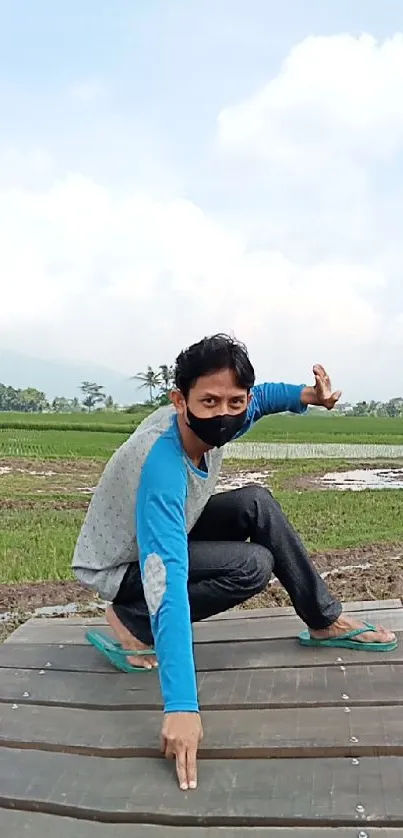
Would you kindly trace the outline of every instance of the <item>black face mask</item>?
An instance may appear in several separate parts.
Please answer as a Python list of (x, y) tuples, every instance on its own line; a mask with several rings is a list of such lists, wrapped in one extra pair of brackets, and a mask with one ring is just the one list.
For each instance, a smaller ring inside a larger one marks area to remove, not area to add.
[(207, 418), (201, 418), (197, 417), (187, 408), (188, 425), (198, 438), (208, 445), (217, 448), (221, 447), (230, 441), (244, 425), (247, 415), (246, 408), (242, 413), (235, 415), (225, 414)]

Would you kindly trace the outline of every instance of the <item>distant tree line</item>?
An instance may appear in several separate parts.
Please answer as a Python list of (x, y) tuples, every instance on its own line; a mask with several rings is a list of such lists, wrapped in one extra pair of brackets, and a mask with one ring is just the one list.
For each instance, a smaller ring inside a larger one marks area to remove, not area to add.
[(403, 418), (403, 397), (395, 397), (386, 402), (382, 402), (373, 400), (369, 401), (360, 401), (354, 405), (348, 404), (340, 404), (337, 411), (344, 415), (349, 416), (371, 416), (378, 417)]
[(21, 389), (11, 387), (0, 383), (0, 411), (34, 413), (50, 412), (59, 413), (66, 413), (90, 411), (100, 403), (104, 409), (114, 409), (115, 405), (112, 396), (106, 396), (101, 385), (86, 381), (79, 386), (83, 396), (81, 401), (77, 397), (70, 399), (63, 396), (55, 397), (52, 401), (48, 400), (44, 392), (32, 387)]
[[(30, 413), (52, 412), (57, 413), (90, 412), (95, 409), (110, 411), (119, 409), (112, 396), (106, 394), (103, 386), (95, 382), (83, 381), (79, 388), (82, 394), (81, 400), (77, 397), (70, 399), (63, 396), (56, 397), (50, 402), (44, 393), (32, 387), (17, 389), (0, 383), (0, 411), (10, 411)], [(146, 404), (151, 407), (161, 406), (169, 403), (169, 395), (174, 383), (174, 367), (165, 364), (160, 366), (155, 370), (149, 365), (145, 371), (131, 376), (131, 380), (139, 382), (140, 388), (145, 390), (147, 394)], [(374, 401), (361, 401), (353, 405), (348, 403), (339, 404), (334, 413), (345, 416), (365, 416), (403, 418), (403, 397), (396, 397), (386, 402)], [(130, 413), (139, 409), (139, 403), (123, 408)]]
[[(77, 397), (70, 399), (63, 396), (56, 397), (52, 400), (48, 400), (45, 393), (33, 387), (22, 389), (15, 388), (0, 383), (0, 411), (32, 413), (52, 412), (57, 413), (88, 412), (99, 409), (112, 411), (118, 409), (112, 396), (106, 394), (103, 386), (95, 382), (83, 381), (79, 388), (82, 394), (81, 400)], [(172, 387), (174, 370), (172, 366), (161, 365), (156, 372), (149, 366), (145, 372), (131, 376), (131, 380), (141, 382), (140, 387), (146, 390), (148, 397), (146, 403), (152, 407), (169, 403), (169, 393)], [(133, 405), (126, 408), (130, 411), (135, 410), (138, 405)]]

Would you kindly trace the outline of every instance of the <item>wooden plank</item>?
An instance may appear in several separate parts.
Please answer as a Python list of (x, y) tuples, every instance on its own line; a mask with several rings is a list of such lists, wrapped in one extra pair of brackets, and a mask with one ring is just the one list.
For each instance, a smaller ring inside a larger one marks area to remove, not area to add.
[[(367, 707), (353, 708), (346, 714), (345, 707), (331, 708), (311, 708), (260, 710), (217, 711), (208, 711), (203, 714), (204, 739), (200, 751), (200, 756), (213, 759), (246, 759), (306, 757), (324, 757), (403, 756), (403, 731), (401, 707)], [(15, 748), (26, 747), (107, 757), (145, 757), (158, 756), (160, 752), (159, 738), (162, 716), (161, 711), (123, 711), (115, 713), (67, 708), (2, 704), (0, 708), (0, 745)]]
[[(382, 665), (386, 662), (391, 663), (403, 663), (403, 633), (398, 633), (399, 644), (396, 650), (386, 653), (329, 648), (311, 649), (302, 647), (294, 640), (285, 640), (235, 643), (200, 644), (195, 647), (196, 668), (200, 671), (214, 671), (248, 669), (261, 669), (323, 666), (341, 661), (344, 666), (361, 664)], [(107, 673), (116, 675), (116, 669), (92, 646), (72, 646), (42, 645), (0, 644), (0, 668), (41, 670), (52, 669), (62, 671), (89, 672)], [(138, 680), (148, 677), (150, 673), (129, 676), (137, 686)]]
[[(323, 706), (346, 705), (343, 695), (349, 695), (349, 706), (389, 704), (403, 705), (403, 664), (382, 664), (375, 666), (363, 663), (340, 670), (340, 665), (317, 667), (227, 671), (223, 672), (200, 672), (198, 676), (199, 699), (202, 709), (267, 708), (301, 706)], [(158, 674), (154, 672), (135, 677), (117, 672), (112, 678), (103, 674), (83, 672), (78, 677), (76, 672), (47, 671), (42, 676), (38, 671), (25, 669), (1, 669), (0, 674), (0, 702), (53, 705), (111, 710), (132, 709), (161, 709), (161, 695)]]
[[(208, 618), (204, 622), (212, 622), (225, 619), (247, 619), (286, 616), (295, 616), (295, 609), (291, 606), (274, 606), (266, 608), (234, 608), (225, 612), (221, 612)], [(403, 607), (401, 599), (388, 599), (384, 600), (348, 601), (342, 604), (343, 612), (351, 614), (356, 612), (369, 611), (388, 610)], [(65, 624), (78, 625), (106, 625), (106, 619), (104, 614), (92, 617), (84, 614), (78, 615), (59, 617), (51, 617), (41, 616), (37, 618), (44, 626)]]
[[(218, 614), (208, 618), (206, 622), (210, 622), (225, 619), (249, 619), (265, 617), (286, 616), (295, 616), (295, 609), (291, 606), (275, 606), (267, 608), (242, 608), (238, 607)], [(342, 603), (343, 612), (348, 613), (352, 613), (364, 611), (372, 611), (398, 608), (402, 608), (403, 604), (401, 599), (389, 599), (385, 600), (349, 601)]]
[(328, 825), (357, 827), (361, 825), (403, 827), (403, 757), (364, 757), (357, 766), (349, 759), (253, 760), (199, 760), (199, 789), (195, 792), (184, 793), (176, 786), (174, 762), (161, 759), (112, 759), (0, 748), (0, 805), (4, 808), (20, 808), (110, 822), (141, 822), (183, 826), (311, 826)]
[[(207, 643), (256, 640), (269, 640), (296, 637), (305, 627), (303, 623), (298, 616), (272, 619), (235, 620), (210, 622), (206, 621), (193, 625), (194, 639), (197, 644)], [(60, 623), (50, 620), (45, 624), (41, 618), (36, 618), (28, 621), (22, 625), (7, 639), (6, 643), (33, 644), (45, 643), (54, 644), (86, 644), (85, 633), (89, 627), (94, 625), (89, 618), (84, 625), (70, 624), (68, 620), (64, 620)], [(403, 631), (403, 609), (383, 610), (381, 620), (383, 626), (394, 631)], [(370, 623), (380, 622), (379, 612), (360, 612), (360, 618)], [(95, 627), (100, 624), (96, 620)], [(106, 629), (106, 633), (110, 633), (110, 629)]]
[[(31, 812), (21, 812), (2, 809), (0, 813), (0, 821), (7, 838), (44, 838), (45, 835), (56, 835), (60, 838), (111, 838), (111, 825)], [(265, 828), (209, 827), (186, 827), (186, 834), (183, 838), (357, 838), (356, 826), (343, 828), (321, 827), (295, 828), (269, 827)], [(178, 831), (177, 827), (136, 824), (113, 824), (113, 834), (120, 838), (178, 838)], [(370, 838), (401, 838), (401, 831), (397, 829), (371, 829)]]
[[(225, 643), (203, 644), (195, 645), (195, 658), (198, 671), (219, 671), (239, 669), (282, 668), (293, 666), (320, 666), (341, 661), (343, 665), (362, 663), (380, 664), (385, 662), (385, 656), (376, 651), (371, 653), (367, 650), (363, 652), (343, 649), (324, 648), (318, 649), (301, 647), (295, 639), (280, 639), (269, 641), (252, 641), (240, 643)], [(399, 646), (392, 652), (388, 653), (387, 662), (396, 662), (403, 661), (403, 649), (399, 641), (403, 634), (398, 632)], [(85, 647), (72, 647), (78, 650)]]

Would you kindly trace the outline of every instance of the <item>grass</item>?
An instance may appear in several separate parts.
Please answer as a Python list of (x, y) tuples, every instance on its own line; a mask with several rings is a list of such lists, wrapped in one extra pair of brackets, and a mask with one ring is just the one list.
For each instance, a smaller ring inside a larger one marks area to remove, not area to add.
[[(368, 467), (368, 462), (318, 459), (308, 460), (260, 461), (261, 468), (273, 472), (268, 482), (287, 516), (299, 533), (309, 550), (315, 553), (335, 549), (353, 548), (374, 543), (394, 543), (402, 540), (403, 491), (399, 490), (353, 492), (336, 490), (304, 490), (302, 485), (294, 486), (295, 481), (301, 478), (320, 476), (328, 472), (343, 471)], [(256, 462), (246, 463), (246, 467), (256, 468)], [(376, 467), (382, 467), (388, 464), (377, 461)], [(396, 462), (394, 466), (401, 466), (401, 462)], [(245, 468), (244, 460), (241, 468)]]
[[(36, 414), (0, 413), (0, 456), (44, 456), (48, 457), (63, 456), (109, 456), (149, 413), (149, 408), (144, 407), (134, 414), (106, 412), (63, 414)], [(296, 443), (311, 444), (319, 443), (389, 445), (403, 445), (403, 419), (367, 417), (345, 417), (325, 413), (318, 415), (309, 414), (301, 416), (275, 415), (261, 419), (240, 442), (273, 443)]]
[(108, 411), (95, 411), (88, 413), (81, 412), (71, 413), (42, 413), (0, 412), (0, 427), (41, 427), (50, 428), (64, 426), (72, 427), (81, 426), (88, 429), (99, 426), (125, 426), (136, 427), (150, 412), (150, 408), (141, 406), (136, 412), (131, 413)]
[[(277, 491), (276, 496), (290, 520), (298, 531), (309, 550), (315, 552), (355, 547), (375, 543), (396, 543), (402, 540), (401, 523), (403, 511), (403, 498), (401, 492), (392, 490), (387, 492), (364, 492), (360, 493), (334, 492), (305, 492), (300, 495), (290, 491)], [(2, 511), (2, 526), (0, 534), (0, 582), (14, 583), (30, 581), (73, 579), (70, 566), (75, 543), (84, 515), (84, 510), (53, 510), (49, 508), (24, 511)]]
[[(1, 510), (0, 547), (0, 582), (17, 583), (30, 581), (65, 580), (73, 578), (70, 567), (75, 543), (86, 509), (77, 507), (81, 503), (83, 507), (90, 498), (78, 492), (79, 486), (96, 484), (104, 461), (89, 461), (78, 463), (76, 473), (72, 462), (60, 465), (59, 474), (47, 477), (18, 473), (0, 476), (1, 496), (4, 506)], [(277, 461), (272, 462), (248, 463), (244, 461), (238, 465), (243, 470), (249, 466), (256, 470), (260, 467), (271, 472), (269, 482), (289, 519), (300, 533), (309, 550), (317, 552), (340, 548), (350, 548), (378, 543), (392, 543), (402, 541), (401, 522), (403, 514), (403, 492), (398, 490), (354, 492), (303, 490), (291, 486), (297, 477), (324, 473), (329, 470), (350, 468), (351, 464), (345, 461)], [(230, 462), (227, 467), (232, 470), (238, 466)]]
[[(89, 497), (80, 491), (83, 487), (95, 485), (105, 462), (145, 415), (145, 411), (137, 414), (83, 414), (35, 416), (0, 414), (0, 458), (10, 458), (15, 468), (11, 474), (0, 474), (1, 507), (0, 553), (0, 582), (15, 583), (30, 581), (61, 580), (71, 579), (71, 558)], [(337, 469), (349, 469), (349, 461), (317, 460), (241, 462), (240, 468), (266, 469), (271, 472), (270, 483), (285, 512), (312, 552), (325, 551), (335, 548), (351, 548), (370, 544), (399, 542), (402, 538), (403, 493), (398, 490), (379, 492), (302, 491), (294, 485), (296, 478)], [(325, 416), (298, 417), (276, 416), (264, 418), (244, 439), (253, 442), (347, 443), (403, 444), (403, 420)], [(43, 472), (36, 476), (26, 470)], [(234, 465), (227, 461), (226, 468)]]
[(306, 415), (300, 416), (277, 415), (262, 418), (243, 439), (250, 442), (309, 443), (368, 444), (380, 444), (387, 445), (396, 444), (403, 445), (403, 419), (397, 419), (370, 417), (347, 417), (324, 414), (319, 416)]
[(351, 492), (331, 491), (309, 491), (299, 494), (295, 491), (279, 491), (275, 494), (286, 514), (302, 537), (308, 549), (313, 552), (350, 548), (376, 543), (394, 543), (402, 540), (401, 522), (403, 513), (403, 496), (400, 490)]
[[(92, 416), (88, 417), (88, 426), (74, 422), (66, 424), (66, 417), (57, 429), (47, 419), (41, 424), (35, 420), (37, 427), (31, 427), (15, 422), (13, 428), (0, 421), (0, 458), (23, 457), (46, 459), (59, 458), (109, 458), (134, 430), (136, 422), (143, 418), (141, 414), (133, 420), (133, 427), (123, 423), (106, 425), (92, 422)], [(273, 443), (277, 444), (298, 443), (309, 446), (316, 443), (352, 444), (358, 449), (360, 444), (381, 445), (403, 445), (403, 420), (396, 419), (303, 417), (274, 416), (262, 419), (239, 443)], [(306, 455), (312, 455), (308, 448)], [(110, 413), (110, 417), (119, 415)]]
[(60, 458), (64, 459), (77, 457), (100, 458), (108, 458), (128, 438), (128, 434), (99, 431), (99, 432), (68, 430), (47, 430), (5, 429), (0, 426), (0, 457), (6, 458), (11, 457), (24, 457), (40, 459)]
[(133, 432), (143, 419), (151, 413), (150, 408), (140, 407), (135, 413), (109, 412), (42, 414), (4, 412), (0, 412), (0, 430), (33, 431), (37, 430), (50, 431), (69, 431), (73, 430), (88, 433), (102, 432), (123, 434), (129, 434)]
[(0, 582), (15, 583), (30, 581), (61, 580), (72, 578), (70, 566), (76, 538), (84, 515), (84, 511), (68, 510), (53, 511), (40, 509), (25, 511), (19, 510), (2, 511), (2, 525), (0, 533)]

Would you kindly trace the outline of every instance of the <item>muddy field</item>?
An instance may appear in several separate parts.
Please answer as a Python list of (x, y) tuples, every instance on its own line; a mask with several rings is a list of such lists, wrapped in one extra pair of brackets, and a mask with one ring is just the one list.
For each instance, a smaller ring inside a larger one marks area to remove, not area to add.
[[(24, 516), (28, 533), (31, 514), (33, 527), (38, 525), (38, 514), (43, 529), (51, 515), (73, 515), (76, 529), (86, 509), (103, 468), (103, 462), (85, 459), (40, 461), (25, 459), (0, 460), (0, 509), (6, 514)], [(375, 531), (371, 544), (361, 544), (358, 532), (355, 546), (323, 550), (316, 547), (314, 538), (310, 537), (312, 558), (332, 591), (342, 600), (395, 598), (403, 593), (403, 540), (392, 533), (389, 543), (384, 534), (378, 539)], [(336, 530), (335, 540), (337, 545), (337, 525), (341, 536), (346, 526), (345, 512), (341, 513), (339, 525), (334, 520), (334, 483), (330, 480), (323, 482), (323, 476), (330, 474), (329, 463), (303, 464), (266, 463), (242, 464), (228, 462), (225, 466), (216, 491), (225, 491), (253, 483), (266, 485), (288, 505), (287, 511), (298, 510), (307, 494), (313, 499), (309, 509), (309, 515), (315, 516), (316, 495), (322, 497), (325, 490), (329, 493), (329, 521)], [(17, 576), (14, 582), (0, 585), (0, 618), (6, 611), (10, 619), (0, 629), (3, 634), (18, 621), (43, 606), (55, 606), (76, 603), (82, 608), (99, 601), (70, 579), (48, 578), (43, 581), (19, 581)], [(266, 591), (248, 603), (248, 607), (289, 604), (288, 596), (275, 579)], [(385, 492), (364, 492), (369, 504), (368, 515), (374, 515), (371, 511)], [(344, 475), (349, 473), (346, 462), (332, 463), (332, 473)], [(393, 483), (388, 462), (383, 464), (379, 471)], [(370, 467), (366, 462), (357, 464), (361, 473)], [(49, 543), (55, 549), (54, 525)], [(74, 529), (66, 552), (74, 542)], [(401, 464), (396, 462), (395, 467), (402, 474)], [(393, 492), (394, 502), (402, 496)], [(47, 547), (47, 541), (39, 549), (43, 552)], [(35, 553), (31, 553), (31, 561), (35, 562)], [(326, 513), (321, 511), (326, 524)], [(10, 549), (5, 541), (5, 550)]]
[[(313, 554), (312, 559), (331, 590), (342, 600), (361, 599), (380, 599), (393, 598), (403, 593), (403, 543), (395, 545), (374, 545), (367, 547)], [(100, 600), (73, 581), (47, 582), (15, 584), (0, 584), (0, 613), (22, 611), (31, 613), (42, 606), (61, 605), (76, 603), (84, 607), (87, 603), (100, 604)], [(279, 583), (275, 579), (265, 592), (249, 601), (247, 607), (267, 607), (290, 604), (288, 596)]]

